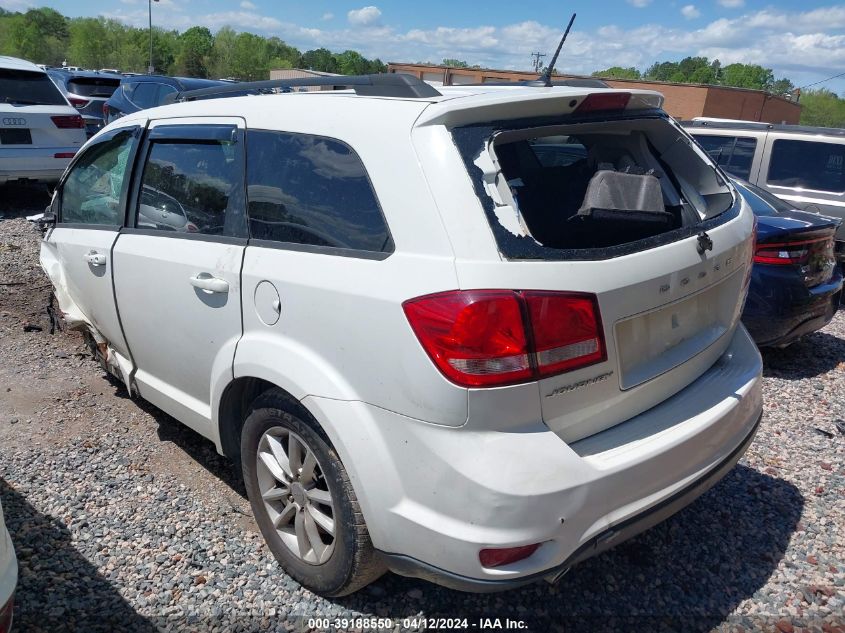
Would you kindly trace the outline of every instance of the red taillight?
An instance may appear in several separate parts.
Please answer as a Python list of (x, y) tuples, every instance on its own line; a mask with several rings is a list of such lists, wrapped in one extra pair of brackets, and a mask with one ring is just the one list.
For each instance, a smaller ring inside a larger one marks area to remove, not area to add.
[(531, 325), (536, 364), (540, 376), (552, 375), (606, 360), (606, 355), (599, 312), (595, 296), (577, 295), (549, 292), (524, 292), (523, 296), (528, 308)]
[(7, 602), (7, 603), (0, 608), (0, 633), (8, 633), (11, 629), (14, 605), (14, 593)]
[(485, 387), (519, 383), (584, 367), (606, 359), (603, 334), (595, 296), (582, 294), (526, 291), (474, 290), (445, 292), (410, 300), (402, 305), (411, 326), (426, 351), (443, 374), (458, 385), (470, 387)]
[(814, 248), (833, 249), (833, 237), (823, 237), (806, 240), (798, 240), (774, 243), (763, 243), (756, 246), (754, 257), (754, 263), (780, 265), (801, 265), (807, 263), (811, 252)]
[(83, 118), (79, 115), (61, 115), (59, 116), (52, 116), (51, 118), (56, 127), (63, 129), (82, 129), (85, 127)]
[(423, 346), (440, 370), (452, 381), (465, 386), (487, 386), (524, 381), (532, 378), (533, 372), (529, 364), (527, 342), (519, 298), (514, 292), (477, 290), (445, 292), (408, 301), (403, 305), (407, 318)]
[(104, 119), (105, 118), (107, 118), (109, 113), (109, 109), (107, 103), (103, 101), (102, 110)]
[(61, 159), (67, 159), (72, 158), (75, 156), (75, 152), (60, 152), (54, 154), (54, 158)]
[(581, 102), (575, 110), (575, 113), (579, 113), (601, 111), (624, 110), (630, 101), (631, 93), (623, 92), (609, 92), (607, 93), (591, 93)]
[(76, 97), (67, 97), (72, 105), (78, 108), (82, 108), (86, 106), (89, 102), (89, 100), (84, 99)]
[(482, 566), (488, 568), (494, 568), (513, 563), (531, 556), (539, 547), (540, 543), (508, 548), (494, 549), (482, 549), (479, 553), (479, 560)]

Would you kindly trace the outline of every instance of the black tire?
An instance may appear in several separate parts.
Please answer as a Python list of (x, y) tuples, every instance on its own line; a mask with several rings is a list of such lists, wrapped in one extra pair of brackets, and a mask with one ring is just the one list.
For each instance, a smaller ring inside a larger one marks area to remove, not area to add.
[[(278, 392), (270, 391), (257, 398), (243, 426), (241, 436), (241, 460), (245, 486), (256, 521), (270, 550), (287, 573), (305, 587), (321, 596), (336, 597), (350, 594), (364, 587), (387, 571), (374, 549), (355, 494), (346, 471), (336, 452), (320, 427), (308, 416), (291, 412), (297, 410), (290, 400)], [(267, 430), (279, 427), (295, 434), (305, 442), (316, 457), (331, 496), (335, 524), (334, 547), (328, 559), (320, 565), (306, 562), (285, 545), (272, 523), (259, 490), (257, 467), (257, 454), (260, 440)]]

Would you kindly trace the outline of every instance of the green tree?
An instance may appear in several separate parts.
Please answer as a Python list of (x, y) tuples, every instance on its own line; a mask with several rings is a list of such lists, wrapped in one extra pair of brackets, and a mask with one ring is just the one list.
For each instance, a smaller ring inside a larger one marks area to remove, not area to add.
[(452, 58), (446, 58), (442, 60), (442, 65), (455, 68), (470, 68), (469, 64), (465, 61)]
[(613, 79), (640, 79), (642, 76), (640, 71), (633, 67), (624, 68), (619, 66), (614, 66), (607, 69), (598, 71), (592, 73), (592, 77), (597, 77)]
[(338, 72), (345, 75), (359, 75), (369, 73), (370, 62), (356, 51), (351, 50), (347, 50), (335, 56), (335, 58), (338, 68)]
[(176, 57), (176, 69), (181, 74), (186, 76), (208, 78), (209, 63), (214, 41), (213, 36), (208, 28), (196, 26), (188, 29), (179, 35), (179, 51)]
[(237, 34), (231, 27), (225, 26), (215, 34), (214, 39), (211, 56), (211, 76), (218, 78), (230, 78), (234, 76), (233, 67)]
[(845, 127), (845, 99), (840, 98), (830, 90), (823, 88), (816, 90), (807, 90), (800, 95), (800, 102), (802, 106), (800, 124), (828, 127)]
[(724, 67), (722, 73), (722, 84), (728, 86), (747, 88), (762, 90), (767, 90), (771, 88), (774, 82), (773, 74), (771, 69), (764, 68), (758, 65), (752, 65), (737, 63)]
[(302, 56), (302, 67), (309, 69), (324, 72), (335, 73), (339, 72), (338, 65), (333, 54), (328, 49), (322, 48), (307, 51)]

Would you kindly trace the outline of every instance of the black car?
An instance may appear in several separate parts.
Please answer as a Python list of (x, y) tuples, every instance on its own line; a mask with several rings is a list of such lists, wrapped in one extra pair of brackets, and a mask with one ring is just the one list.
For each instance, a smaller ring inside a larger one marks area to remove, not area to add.
[(104, 123), (103, 114), (103, 105), (106, 101), (117, 89), (123, 79), (121, 75), (91, 71), (71, 71), (63, 69), (49, 69), (47, 73), (51, 79), (83, 117), (89, 138), (103, 127)]
[(122, 78), (120, 86), (103, 105), (103, 114), (108, 123), (124, 115), (163, 104), (167, 96), (178, 92), (231, 84), (225, 81), (194, 78), (171, 77), (155, 75), (136, 75)]
[(834, 256), (834, 236), (841, 221), (837, 219), (793, 209), (790, 205), (768, 192), (745, 181), (732, 179), (733, 183), (751, 207), (757, 219), (757, 239), (748, 296), (741, 319), (759, 347), (785, 347), (799, 338), (829, 324), (839, 306), (842, 293), (843, 278)]

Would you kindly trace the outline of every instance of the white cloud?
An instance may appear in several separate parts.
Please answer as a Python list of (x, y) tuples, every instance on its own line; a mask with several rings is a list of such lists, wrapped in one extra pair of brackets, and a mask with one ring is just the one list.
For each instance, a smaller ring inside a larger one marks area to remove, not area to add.
[(334, 14), (330, 12), (328, 12), (323, 14), (321, 19), (324, 21), (328, 21), (333, 19), (334, 18)]
[(643, 8), (647, 6), (651, 3), (652, 0), (627, 0), (628, 3), (637, 8)]
[(248, 0), (243, 0), (240, 2), (240, 6), (242, 9), (249, 10), (254, 10), (257, 8), (256, 5)]
[(347, 18), (350, 24), (354, 26), (372, 26), (377, 24), (381, 16), (381, 11), (375, 6), (367, 6), (360, 9), (350, 10), (347, 14)]
[(700, 17), (701, 13), (694, 5), (690, 4), (682, 7), (681, 13), (685, 18), (689, 20), (694, 19)]
[(27, 0), (2, 0), (0, 3), (0, 7), (11, 12), (25, 12), (31, 8), (33, 8), (33, 4)]
[[(572, 30), (556, 66), (562, 72), (585, 74), (615, 65), (644, 69), (654, 61), (677, 60), (688, 55), (703, 55), (726, 64), (735, 62), (756, 63), (773, 69), (776, 76), (787, 76), (801, 86), (838, 73), (845, 65), (845, 6), (834, 5), (805, 11), (787, 11), (773, 8), (746, 12), (733, 18), (721, 18), (693, 26), (668, 26), (652, 23), (626, 28), (612, 24), (589, 30)], [(182, 8), (183, 4), (167, 0), (171, 4), (154, 6), (153, 23), (181, 30), (197, 24), (216, 30), (225, 25), (266, 35), (274, 35), (303, 50), (322, 47), (335, 51), (355, 49), (367, 57), (398, 62), (439, 61), (445, 58), (458, 58), (483, 67), (526, 70), (530, 68), (530, 52), (553, 53), (562, 33), (559, 24), (526, 21), (497, 26), (482, 23), (458, 27), (445, 22), (438, 27), (402, 29), (380, 23), (381, 13), (376, 7), (366, 7), (348, 13), (349, 24), (339, 25), (326, 21), (324, 29), (292, 23), (257, 11), (238, 10), (196, 15)], [(147, 22), (146, 6), (130, 7), (116, 3), (106, 15), (143, 28)], [(827, 84), (839, 93), (845, 89), (845, 81)], [(3, 7), (26, 0), (0, 0)], [(698, 12), (700, 3), (692, 5)]]
[(745, 0), (718, 0), (718, 4), (724, 7), (729, 8), (736, 8), (743, 7), (745, 3)]

